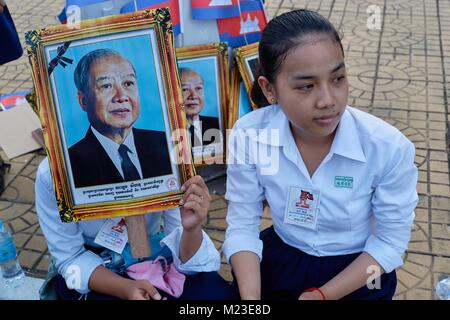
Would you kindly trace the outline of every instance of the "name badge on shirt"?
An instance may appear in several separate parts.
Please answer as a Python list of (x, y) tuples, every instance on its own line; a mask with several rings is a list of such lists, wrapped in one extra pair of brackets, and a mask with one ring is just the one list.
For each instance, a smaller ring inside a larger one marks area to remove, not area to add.
[(353, 188), (353, 177), (347, 176), (335, 176), (334, 185), (339, 188)]
[(316, 230), (317, 220), (317, 216), (319, 201), (320, 192), (316, 190), (309, 189), (295, 186), (290, 186), (287, 199), (286, 208), (284, 219), (284, 223), (300, 226), (311, 229)]
[(110, 218), (106, 220), (96, 237), (94, 241), (96, 243), (119, 254), (121, 254), (128, 240), (128, 235), (126, 226), (124, 218)]

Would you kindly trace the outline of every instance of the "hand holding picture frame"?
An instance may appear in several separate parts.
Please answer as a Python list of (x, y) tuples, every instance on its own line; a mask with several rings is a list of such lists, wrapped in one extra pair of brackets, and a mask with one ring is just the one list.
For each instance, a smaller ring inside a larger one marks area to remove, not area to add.
[(41, 122), (61, 219), (65, 222), (121, 216), (128, 216), (177, 207), (181, 196), (180, 186), (195, 173), (187, 141), (183, 134), (186, 123), (185, 114), (181, 111), (182, 97), (178, 80), (170, 17), (168, 9), (155, 9), (90, 20), (82, 21), (80, 29), (70, 29), (65, 25), (27, 32), (26, 38), (36, 91)]
[(229, 85), (229, 78), (227, 45), (223, 43), (177, 48), (176, 50), (185, 111), (187, 119), (187, 134), (191, 145), (195, 166), (217, 163), (222, 164), (224, 156), (224, 135), (227, 122), (227, 108)]

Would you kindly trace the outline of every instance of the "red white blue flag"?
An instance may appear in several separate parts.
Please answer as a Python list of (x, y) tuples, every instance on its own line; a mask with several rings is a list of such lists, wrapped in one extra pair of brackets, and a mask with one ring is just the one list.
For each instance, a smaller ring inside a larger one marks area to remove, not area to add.
[(240, 16), (232, 18), (217, 20), (218, 29), (221, 42), (227, 42), (230, 47), (237, 47), (260, 41), (262, 31), (263, 31), (267, 24), (267, 20), (261, 0), (239, 0)]
[(179, 0), (136, 0), (130, 2), (123, 6), (120, 12), (125, 13), (133, 12), (137, 10), (152, 9), (166, 7), (168, 7), (170, 11), (173, 28), (174, 35), (178, 35), (182, 32), (181, 27), (180, 11)]
[[(151, 9), (164, 7), (168, 7), (170, 10), (174, 33), (177, 36), (181, 31), (180, 15), (179, 0), (134, 0), (136, 1), (131, 1), (124, 5), (120, 10), (120, 13), (127, 13), (147, 9)], [(66, 0), (66, 6), (61, 12), (58, 17), (61, 23), (65, 24), (67, 21), (68, 14), (71, 14), (66, 10), (71, 6), (86, 7), (94, 5), (98, 5), (105, 2), (110, 2), (107, 0)], [(100, 14), (94, 16), (96, 17), (101, 16), (102, 11), (98, 8), (94, 7), (95, 11)], [(119, 12), (118, 8), (115, 8), (115, 12)], [(83, 19), (82, 15), (80, 18)]]
[(20, 91), (18, 92), (6, 94), (0, 94), (0, 111), (9, 109), (23, 102), (26, 102), (26, 95), (30, 93), (30, 91)]
[(59, 15), (58, 16), (59, 21), (63, 24), (67, 23), (67, 9), (71, 6), (85, 7), (102, 3), (103, 2), (108, 1), (106, 0), (66, 0), (66, 4)]
[(238, 0), (192, 0), (192, 19), (221, 19), (226, 18), (235, 17), (239, 16), (239, 7)]
[(58, 16), (58, 20), (61, 22), (59, 23), (66, 24), (67, 22), (66, 8), (64, 7)]

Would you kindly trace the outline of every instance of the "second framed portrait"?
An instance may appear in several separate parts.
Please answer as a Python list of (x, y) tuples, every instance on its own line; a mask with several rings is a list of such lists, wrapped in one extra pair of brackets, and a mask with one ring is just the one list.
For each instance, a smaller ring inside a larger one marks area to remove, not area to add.
[(80, 29), (71, 30), (65, 26), (58, 26), (27, 32), (26, 37), (38, 99), (39, 111), (61, 219), (66, 222), (90, 219), (140, 214), (177, 206), (181, 195), (180, 187), (194, 172), (190, 157), (187, 143), (180, 148), (173, 132), (183, 128), (186, 120), (180, 109), (182, 103), (176, 67), (175, 50), (172, 45), (172, 32), (168, 9), (157, 9), (90, 20), (82, 21)]
[(227, 45), (222, 43), (176, 48), (179, 74), (182, 90), (184, 108), (187, 120), (187, 130), (195, 165), (199, 166), (208, 164), (223, 163), (224, 153), (224, 134), (227, 123), (227, 101), (229, 86)]
[(252, 86), (257, 76), (259, 66), (259, 62), (258, 49), (259, 43), (253, 43), (248, 45), (240, 47), (234, 49), (234, 55), (246, 89), (249, 94), (250, 94)]
[(235, 65), (232, 71), (231, 79), (230, 98), (229, 104), (228, 123), (228, 129), (231, 129), (236, 121), (243, 116), (253, 110), (249, 96), (239, 71), (238, 67)]

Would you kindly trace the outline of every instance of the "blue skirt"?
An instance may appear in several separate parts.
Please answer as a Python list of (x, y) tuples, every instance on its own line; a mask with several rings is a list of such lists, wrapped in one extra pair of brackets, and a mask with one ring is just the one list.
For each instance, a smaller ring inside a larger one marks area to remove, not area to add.
[[(173, 297), (161, 290), (158, 290), (161, 295), (169, 300), (239, 300), (239, 294), (237, 287), (222, 278), (218, 272), (200, 272), (190, 275), (186, 275), (183, 291), (182, 295), (178, 298)], [(80, 294), (75, 290), (69, 289), (63, 277), (58, 274), (53, 280), (56, 293), (57, 299), (62, 300), (119, 300), (119, 298), (109, 295), (92, 291), (87, 294)], [(153, 255), (164, 255), (170, 262), (173, 258), (164, 254), (171, 254), (167, 247), (158, 249), (159, 241), (163, 236), (159, 233), (149, 238)], [(84, 245), (87, 249), (99, 255), (105, 249)], [(128, 253), (128, 256), (124, 256), (125, 262), (132, 261), (131, 253)], [(118, 272), (122, 277), (130, 279), (124, 270)]]
[[(318, 257), (307, 254), (300, 250), (290, 246), (283, 242), (277, 234), (273, 226), (261, 232), (260, 237), (263, 242), (263, 257), (261, 263), (261, 283), (262, 298), (276, 300), (283, 299), (296, 300), (304, 290), (313, 287), (320, 287), (326, 283), (342, 271), (354, 260), (361, 254), (359, 253), (336, 256), (332, 256)], [(395, 270), (389, 273), (385, 273), (381, 275), (380, 284), (379, 289), (369, 289), (366, 285), (342, 298), (350, 300), (388, 300), (392, 299), (396, 289), (397, 280)]]
[[(239, 294), (236, 287), (233, 286), (224, 279), (216, 272), (201, 272), (191, 275), (187, 275), (185, 281), (182, 295), (178, 298), (173, 297), (163, 291), (158, 290), (162, 297), (164, 297), (168, 300), (239, 300)], [(57, 300), (120, 300), (118, 297), (92, 291), (87, 294), (80, 294), (75, 290), (69, 289), (63, 277), (58, 274), (54, 279), (56, 293), (57, 293)], [(125, 274), (121, 275), (126, 278), (130, 278)]]

